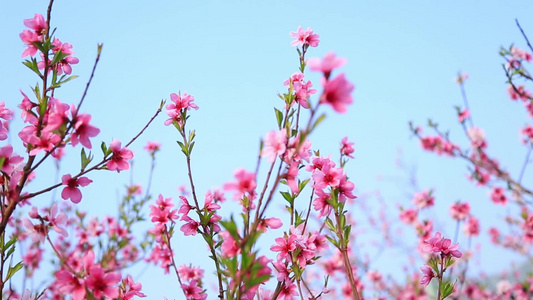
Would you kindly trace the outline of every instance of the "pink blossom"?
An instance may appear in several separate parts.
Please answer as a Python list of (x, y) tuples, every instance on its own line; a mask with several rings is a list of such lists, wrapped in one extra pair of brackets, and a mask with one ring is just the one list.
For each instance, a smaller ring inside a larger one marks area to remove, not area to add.
[(62, 191), (61, 195), (64, 200), (70, 199), (74, 203), (80, 203), (82, 196), (81, 191), (77, 188), (80, 186), (85, 187), (93, 181), (86, 177), (72, 178), (70, 174), (62, 175), (62, 184), (67, 186)]
[(334, 69), (339, 68), (345, 65), (347, 61), (345, 58), (337, 58), (334, 52), (330, 52), (325, 55), (323, 59), (321, 60), (317, 58), (312, 58), (307, 61), (307, 66), (313, 71), (323, 72), (326, 79), (329, 78), (330, 74)]
[(458, 244), (452, 245), (450, 239), (443, 238), (440, 232), (437, 232), (434, 237), (429, 239), (424, 242), (423, 251), (426, 252), (430, 252), (444, 256), (453, 256), (457, 258), (461, 258), (462, 254), (458, 249)]
[(470, 217), (465, 224), (464, 231), (465, 235), (470, 237), (473, 236), (478, 236), (480, 232), (480, 227), (479, 220), (476, 218), (472, 216), (470, 216)]
[(289, 281), (285, 281), (283, 285), (282, 289), (277, 299), (286, 300), (292, 300), (294, 296), (298, 296), (299, 294), (297, 290), (297, 288), (295, 284)]
[(485, 134), (483, 130), (477, 127), (471, 127), (467, 129), (467, 135), (471, 141), (471, 145), (473, 149), (483, 149), (487, 147), (487, 144), (485, 140)]
[(44, 18), (41, 14), (35, 14), (33, 19), (25, 19), (23, 22), (25, 26), (33, 30), (36, 34), (40, 35), (44, 35), (45, 34), (48, 27), (46, 22)]
[(417, 219), (417, 210), (412, 209), (408, 209), (406, 210), (402, 210), (400, 213), (400, 217), (399, 215), (400, 220), (407, 224), (414, 224)]
[(255, 177), (256, 177), (255, 173), (250, 173), (242, 168), (238, 168), (234, 173), (235, 178), (237, 179), (237, 183), (226, 183), (223, 187), (225, 191), (232, 190), (236, 190), (240, 193), (236, 196), (240, 199), (244, 193), (248, 193), (253, 194), (257, 184), (256, 185)]
[(413, 199), (413, 203), (421, 209), (428, 207), (430, 207), (434, 205), (434, 196), (433, 198), (432, 193), (431, 189), (428, 193), (428, 191), (423, 191), (415, 194)]
[(522, 99), (520, 100), (527, 101), (533, 99), (533, 95), (522, 85), (515, 87), (513, 85), (509, 85), (507, 89), (510, 98), (513, 100)]
[(284, 259), (291, 260), (291, 254), (296, 248), (296, 238), (298, 238), (294, 235), (289, 236), (291, 237), (284, 236), (286, 237), (280, 237), (275, 239), (276, 244), (270, 247), (270, 250), (274, 252), (279, 252), (277, 257), (279, 261), (280, 260)]
[(233, 237), (230, 233), (226, 231), (223, 231), (219, 233), (222, 241), (221, 248), (221, 256), (229, 258), (234, 257), (238, 254), (241, 253), (241, 249)]
[(34, 243), (39, 242), (44, 242), (47, 232), (47, 228), (42, 224), (34, 225), (28, 218), (24, 218), (23, 217), (22, 222), (24, 226), (28, 232), (31, 238)]
[(119, 299), (122, 300), (129, 300), (134, 298), (135, 296), (140, 297), (146, 297), (146, 295), (142, 293), (141, 292), (142, 288), (142, 284), (137, 282), (138, 283), (135, 283), (130, 275), (129, 275), (125, 278), (127, 279), (122, 280), (122, 284), (120, 288), (120, 294)]
[(439, 155), (444, 154), (450, 156), (454, 156), (454, 150), (459, 148), (455, 145), (454, 145), (448, 141), (443, 140), (440, 136), (430, 136), (426, 137), (423, 137), (419, 140), (423, 149), (428, 151), (432, 151)]
[(55, 273), (55, 274), (59, 291), (64, 294), (72, 295), (72, 300), (83, 300), (87, 298), (85, 298), (86, 292), (85, 285), (85, 281), (74, 276), (69, 272), (65, 270), (61, 270)]
[(0, 118), (6, 120), (11, 120), (13, 117), (13, 112), (7, 108), (5, 107), (5, 103), (6, 102), (2, 101), (0, 103)]
[(170, 118), (166, 120), (164, 124), (168, 126), (174, 122), (177, 122), (178, 124), (182, 124), (183, 120), (181, 119), (181, 115), (183, 110), (187, 110), (190, 108), (198, 110), (198, 106), (192, 102), (194, 101), (194, 97), (185, 93), (182, 95), (180, 95), (173, 93), (170, 95), (172, 103), (171, 103), (166, 106), (167, 114)]
[(524, 137), (522, 141), (523, 141), (524, 144), (531, 143), (533, 142), (533, 126), (532, 126), (529, 124), (528, 124), (523, 128), (521, 129), (521, 133)]
[(53, 132), (45, 131), (40, 133), (42, 134), (38, 137), (34, 135), (30, 135), (29, 138), (28, 144), (31, 144), (34, 148), (29, 152), (30, 156), (34, 156), (44, 150), (46, 152), (51, 152), (54, 147), (58, 146), (61, 141), (61, 137)]
[(189, 285), (185, 284), (181, 284), (181, 287), (184, 292), (187, 299), (194, 300), (202, 300), (207, 298), (207, 294), (203, 292), (202, 288), (198, 286), (198, 284), (196, 280), (192, 280)]
[(205, 272), (201, 269), (202, 268), (183, 265), (182, 265), (178, 267), (178, 272), (182, 280), (188, 281), (195, 280), (199, 283), (202, 279)]
[(318, 217), (328, 216), (332, 210), (332, 206), (328, 202), (331, 198), (330, 194), (326, 193), (322, 190), (318, 188), (315, 192), (315, 194), (319, 197), (316, 197), (313, 201), (313, 207), (316, 211), (320, 211)]
[(295, 32), (290, 32), (291, 37), (295, 39), (292, 43), (291, 41), (291, 46), (299, 46), (297, 45), (303, 46), (307, 45), (313, 47), (317, 47), (319, 43), (319, 36), (318, 34), (314, 34), (312, 30), (309, 27), (304, 31), (302, 27), (300, 25)]
[(54, 231), (55, 231), (65, 237), (68, 237), (68, 234), (66, 230), (63, 226), (67, 225), (68, 218), (66, 214), (60, 213), (58, 215), (58, 207), (57, 203), (54, 203), (50, 209), (48, 217), (48, 225), (53, 227)]
[(190, 210), (195, 208), (195, 207), (190, 205), (186, 197), (182, 196), (180, 196), (178, 197), (182, 200), (182, 204), (179, 209), (178, 213), (182, 214), (183, 215), (182, 220), (183, 218), (183, 217), (187, 216)]
[(1, 167), (1, 171), (9, 175), (13, 172), (14, 168), (20, 163), (23, 162), (24, 158), (18, 155), (14, 154), (13, 153), (13, 148), (10, 144), (0, 148), (0, 161), (2, 161)]
[(118, 288), (114, 285), (119, 282), (120, 282), (121, 278), (120, 274), (113, 272), (105, 273), (103, 268), (96, 265), (93, 265), (89, 270), (89, 274), (86, 279), (86, 284), (88, 289), (96, 299), (101, 299), (103, 296), (111, 298), (115, 298), (119, 296)]
[(89, 114), (84, 114), (76, 115), (74, 106), (71, 106), (71, 110), (76, 119), (73, 120), (74, 126), (74, 131), (71, 135), (71, 140), (72, 146), (76, 146), (79, 142), (85, 147), (90, 149), (92, 146), (89, 138), (94, 137), (98, 135), (100, 131), (99, 129), (89, 124), (91, 117)]
[(512, 46), (511, 49), (511, 53), (513, 57), (513, 58), (522, 60), (531, 61), (533, 57), (532, 54), (519, 48), (515, 46)]
[(504, 193), (504, 189), (500, 187), (493, 187), (492, 191), (490, 194), (491, 200), (496, 204), (500, 204), (505, 205), (507, 202), (507, 198)]
[(110, 144), (110, 148), (113, 153), (111, 158), (107, 164), (107, 169), (111, 171), (115, 170), (118, 172), (129, 169), (129, 163), (128, 161), (132, 159), (134, 155), (132, 151), (126, 148), (121, 148), (121, 142), (115, 139)]
[(54, 53), (60, 52), (63, 54), (69, 55), (59, 61), (56, 66), (52, 67), (57, 70), (59, 76), (64, 72), (66, 74), (71, 74), (72, 70), (71, 65), (76, 64), (80, 61), (78, 58), (71, 56), (75, 53), (72, 50), (72, 45), (68, 43), (62, 43), (59, 39), (55, 38), (51, 45), (55, 46), (52, 49)]
[(180, 229), (184, 234), (186, 236), (193, 235), (194, 237), (198, 231), (198, 229), (200, 225), (201, 224), (189, 217), (185, 216), (181, 218), (187, 223), (180, 227)]
[(286, 130), (282, 129), (278, 131), (273, 130), (266, 134), (264, 140), (264, 147), (261, 152), (261, 157), (267, 157), (270, 163), (274, 162), (277, 156), (283, 155), (286, 150), (287, 139)]
[(165, 225), (168, 221), (174, 222), (174, 220), (178, 218), (177, 213), (176, 215), (177, 209), (172, 210), (171, 208), (175, 206), (172, 202), (172, 198), (164, 198), (160, 193), (156, 201), (156, 205), (150, 205), (150, 211), (151, 209), (150, 216), (152, 222), (156, 222)]
[(346, 106), (352, 103), (353, 101), (351, 93), (354, 89), (354, 85), (345, 79), (344, 72), (332, 80), (327, 80), (324, 85), (324, 89), (322, 94), (320, 97), (320, 103), (325, 103), (331, 105), (336, 112), (341, 113), (345, 113), (347, 110)]
[(355, 158), (351, 155), (355, 151), (353, 147), (354, 143), (348, 141), (348, 137), (344, 137), (341, 142), (341, 146), (340, 151), (341, 149), (341, 154), (347, 156), (351, 158)]
[(335, 168), (330, 166), (332, 165), (328, 164), (323, 166), (321, 170), (316, 170), (312, 176), (314, 183), (313, 187), (316, 189), (323, 189), (327, 187), (337, 187), (340, 183), (343, 176), (343, 168)]
[(53, 131), (58, 129), (62, 126), (66, 126), (70, 120), (69, 120), (68, 116), (68, 112), (70, 107), (67, 103), (63, 103), (59, 100), (55, 98), (51, 98), (49, 103), (50, 107), (50, 112), (47, 121), (47, 125), (44, 130), (47, 131)]
[(161, 144), (157, 142), (153, 141), (148, 141), (144, 148), (146, 150), (152, 155), (153, 155), (160, 150)]
[(462, 202), (455, 202), (450, 208), (450, 214), (452, 218), (458, 221), (460, 221), (466, 219), (470, 214), (470, 206), (468, 202), (460, 203)]
[(23, 51), (22, 56), (22, 57), (29, 56), (33, 56), (37, 53), (38, 49), (35, 45), (34, 43), (41, 42), (42, 37), (33, 31), (28, 30), (24, 30), (19, 36), (21, 39), (23, 43), (27, 45), (27, 48)]
[(353, 193), (355, 186), (352, 182), (347, 180), (347, 176), (343, 175), (337, 188), (339, 193), (338, 199), (340, 202), (344, 202), (348, 199), (352, 200), (358, 198)]
[(460, 123), (466, 122), (464, 121), (470, 117), (470, 113), (468, 109), (466, 109), (458, 113), (458, 119)]
[(420, 268), (420, 269), (423, 273), (423, 275), (420, 281), (420, 284), (424, 286), (427, 286), (435, 276), (436, 276), (431, 267), (430, 267), (426, 265)]

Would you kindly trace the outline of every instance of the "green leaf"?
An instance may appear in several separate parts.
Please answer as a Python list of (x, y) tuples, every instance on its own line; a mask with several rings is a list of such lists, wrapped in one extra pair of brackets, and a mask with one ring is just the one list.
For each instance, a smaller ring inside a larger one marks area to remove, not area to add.
[(22, 262), (18, 262), (14, 267), (9, 267), (6, 278), (5, 279), (6, 283), (14, 274), (21, 269), (24, 265)]
[(90, 151), (89, 152), (88, 156), (85, 151), (85, 148), (82, 148), (81, 155), (81, 170), (83, 171), (92, 160), (93, 158)]
[(294, 197), (288, 192), (280, 192), (280, 193), (287, 202), (289, 202), (289, 204), (293, 205), (294, 203)]
[(238, 229), (234, 219), (233, 216), (231, 216), (230, 221), (220, 221), (220, 225), (226, 229), (228, 231), (235, 241), (236, 241), (240, 240), (238, 232)]
[(453, 285), (449, 282), (445, 282), (441, 287), (441, 294), (442, 298), (440, 299), (444, 299), (453, 293), (453, 291), (454, 285)]
[(281, 129), (282, 125), (283, 117), (283, 113), (279, 110), (275, 108), (274, 108), (276, 116), (278, 127), (279, 128)]
[(338, 243), (333, 237), (327, 236), (326, 237), (328, 240), (329, 241), (335, 246), (338, 248), (340, 248)]
[(323, 114), (318, 117), (318, 118), (314, 123), (311, 128), (311, 131), (315, 129), (321, 122), (325, 120), (326, 116), (327, 115)]

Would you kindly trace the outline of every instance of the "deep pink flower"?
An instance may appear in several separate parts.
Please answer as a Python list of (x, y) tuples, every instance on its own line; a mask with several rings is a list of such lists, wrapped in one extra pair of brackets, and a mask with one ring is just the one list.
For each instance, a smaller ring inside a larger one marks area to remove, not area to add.
[(353, 147), (354, 143), (348, 141), (348, 137), (344, 137), (341, 142), (341, 146), (340, 151), (341, 149), (341, 154), (347, 156), (351, 158), (355, 158), (351, 155), (355, 151)]
[(320, 97), (320, 103), (325, 103), (331, 105), (336, 112), (341, 113), (345, 113), (347, 110), (346, 106), (352, 103), (353, 101), (351, 93), (354, 89), (354, 85), (345, 79), (344, 72), (332, 80), (327, 80), (324, 85), (324, 89), (322, 94)]
[(27, 47), (24, 51), (23, 50), (22, 57), (29, 56), (33, 56), (37, 53), (38, 49), (35, 45), (34, 43), (39, 42), (41, 42), (42, 37), (33, 31), (28, 30), (24, 30), (19, 36), (21, 39), (23, 43), (27, 45)]
[(343, 176), (343, 168), (335, 168), (330, 166), (332, 165), (328, 164), (323, 166), (321, 170), (315, 170), (312, 176), (314, 183), (313, 187), (316, 189), (323, 189), (327, 187), (338, 187), (340, 183)]
[(13, 117), (13, 112), (9, 109), (5, 107), (5, 103), (4, 101), (0, 101), (0, 118), (6, 120), (11, 120)]
[[(89, 124), (91, 117), (89, 114), (80, 114), (73, 120), (74, 124), (74, 131), (71, 135), (71, 140), (72, 146), (76, 146), (79, 142), (85, 147), (90, 149), (92, 146), (89, 138), (94, 137), (98, 135), (100, 131), (99, 129)], [(75, 115), (75, 108), (72, 104), (71, 109), (72, 114)]]
[(44, 18), (41, 14), (35, 14), (33, 19), (25, 19), (23, 22), (25, 26), (33, 30), (36, 34), (40, 35), (44, 35), (45, 34), (48, 27), (46, 22)]
[(313, 207), (316, 211), (320, 211), (318, 217), (328, 216), (332, 210), (332, 206), (327, 202), (331, 199), (330, 193), (326, 193), (322, 190), (318, 188), (315, 192), (315, 194), (319, 197), (316, 197), (313, 201)]
[(507, 198), (504, 193), (504, 189), (500, 187), (493, 187), (493, 189), (491, 193), (490, 194), (491, 200), (496, 204), (500, 204), (505, 205), (507, 202)]
[(221, 247), (221, 256), (229, 258), (233, 257), (238, 254), (241, 253), (241, 249), (233, 237), (230, 233), (226, 231), (223, 231), (219, 233), (222, 242)]
[(121, 278), (120, 274), (113, 272), (105, 273), (103, 268), (96, 265), (93, 265), (89, 270), (89, 274), (86, 279), (86, 284), (88, 289), (96, 299), (100, 299), (103, 297), (115, 298), (119, 296), (119, 292), (117, 287), (114, 285), (120, 282)]
[(199, 283), (202, 279), (204, 274), (204, 272), (201, 268), (184, 265), (182, 265), (178, 267), (178, 272), (182, 280), (188, 281), (195, 280)]
[(286, 300), (292, 300), (294, 296), (298, 296), (299, 294), (297, 290), (297, 288), (295, 284), (289, 281), (285, 281), (281, 291), (277, 299)]
[(296, 46), (300, 45), (301, 46), (308, 45), (312, 47), (317, 47), (319, 43), (319, 36), (318, 34), (314, 34), (312, 30), (309, 27), (304, 31), (302, 27), (300, 25), (295, 32), (290, 32), (291, 37), (295, 39), (292, 43), (291, 41), (291, 46)]
[(86, 177), (72, 178), (70, 174), (62, 175), (62, 184), (67, 186), (62, 191), (61, 195), (64, 200), (70, 199), (74, 203), (80, 203), (82, 196), (81, 191), (77, 188), (80, 186), (85, 187), (93, 181)]
[(13, 154), (13, 148), (10, 144), (0, 148), (0, 159), (3, 159), (3, 163), (0, 166), (1, 167), (1, 171), (9, 175), (13, 172), (15, 166), (22, 162), (25, 159), (19, 155)]
[(207, 294), (203, 292), (202, 288), (198, 286), (198, 284), (196, 280), (192, 280), (189, 285), (186, 284), (182, 284), (181, 287), (184, 292), (186, 298), (190, 300), (202, 300), (207, 298)]
[(185, 216), (181, 218), (187, 223), (180, 227), (180, 229), (184, 234), (186, 236), (193, 235), (194, 237), (198, 231), (199, 226), (200, 228), (200, 223), (190, 218), (190, 217)]
[(455, 202), (450, 208), (450, 214), (453, 219), (460, 221), (466, 219), (470, 214), (470, 206), (468, 202), (463, 203), (459, 202)]
[(29, 135), (29, 142), (33, 147), (31, 151), (29, 152), (30, 156), (34, 156), (42, 151), (49, 152), (56, 146), (61, 142), (61, 137), (55, 133), (47, 131), (42, 131), (40, 137), (33, 135)]
[(470, 117), (470, 113), (468, 109), (467, 109), (463, 110), (464, 111), (458, 113), (458, 119), (460, 123), (462, 123), (467, 119)]
[(66, 126), (70, 120), (69, 120), (68, 116), (68, 112), (70, 107), (67, 103), (63, 103), (59, 100), (55, 98), (51, 98), (49, 103), (50, 107), (50, 112), (47, 120), (47, 124), (44, 130), (47, 131), (53, 131), (58, 129), (62, 126)]
[(312, 58), (307, 61), (307, 66), (313, 71), (323, 72), (326, 79), (328, 79), (331, 73), (334, 69), (339, 68), (345, 65), (347, 61), (345, 58), (337, 58), (334, 52), (328, 52), (321, 61), (319, 58)]
[(431, 267), (425, 265), (419, 269), (423, 272), (423, 275), (420, 281), (420, 284), (424, 286), (427, 286), (436, 275), (434, 273)]
[(276, 259), (280, 260), (284, 259), (291, 260), (291, 254), (296, 248), (296, 236), (291, 234), (290, 238), (286, 236), (284, 237), (275, 238), (276, 244), (270, 247), (270, 250), (275, 252), (279, 252)]
[(139, 297), (146, 297), (146, 295), (142, 293), (141, 292), (142, 288), (142, 284), (138, 282), (136, 283), (135, 283), (130, 275), (129, 275), (125, 278), (127, 279), (122, 280), (122, 284), (120, 288), (120, 294), (119, 299), (122, 300), (129, 300), (136, 296)]
[(55, 273), (55, 274), (59, 291), (64, 294), (72, 295), (72, 300), (84, 300), (86, 293), (85, 285), (85, 281), (74, 276), (69, 272), (65, 270), (61, 270)]
[(194, 101), (194, 97), (185, 93), (182, 95), (180, 95), (173, 93), (170, 95), (172, 103), (171, 103), (166, 106), (167, 114), (170, 118), (166, 120), (164, 124), (168, 126), (169, 125), (175, 122), (181, 125), (183, 121), (181, 118), (181, 114), (183, 110), (187, 110), (191, 108), (197, 110), (198, 106), (192, 102)]
[(480, 227), (479, 220), (476, 218), (472, 216), (470, 216), (470, 217), (465, 224), (464, 231), (465, 235), (470, 237), (473, 236), (478, 236), (480, 232)]
[(452, 245), (450, 239), (443, 238), (440, 232), (436, 232), (434, 237), (428, 239), (424, 241), (424, 245), (422, 249), (425, 252), (430, 252), (444, 256), (453, 256), (457, 258), (461, 258), (462, 254), (458, 249), (458, 244)]
[(170, 209), (175, 206), (172, 202), (172, 198), (164, 198), (160, 193), (156, 201), (156, 205), (150, 205), (150, 213), (151, 221), (159, 223), (163, 225), (170, 221), (170, 222), (174, 222), (174, 220), (178, 218), (177, 209)]
[(132, 151), (126, 148), (121, 148), (121, 142), (115, 139), (111, 142), (109, 147), (113, 153), (111, 158), (107, 164), (107, 169), (111, 171), (116, 170), (118, 172), (129, 169), (129, 163), (128, 161), (132, 159), (134, 155)]
[(58, 62), (56, 66), (52, 66), (57, 70), (59, 76), (63, 72), (67, 74), (71, 74), (72, 70), (71, 65), (76, 64), (80, 61), (78, 58), (71, 56), (75, 53), (72, 50), (72, 45), (68, 43), (63, 43), (58, 39), (56, 37), (52, 43), (53, 47), (53, 52), (56, 53), (60, 51), (64, 54), (68, 54), (69, 55)]

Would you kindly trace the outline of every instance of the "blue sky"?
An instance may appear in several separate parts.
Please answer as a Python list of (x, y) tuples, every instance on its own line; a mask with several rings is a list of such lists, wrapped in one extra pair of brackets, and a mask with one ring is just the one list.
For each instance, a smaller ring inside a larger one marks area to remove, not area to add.
[[(508, 99), (499, 48), (513, 43), (525, 49), (525, 43), (513, 20), (518, 19), (525, 30), (533, 37), (532, 1), (474, 1), (305, 1), (159, 1), (149, 4), (145, 1), (56, 1), (52, 15), (52, 26), (57, 28), (56, 37), (72, 44), (80, 62), (72, 72), (80, 77), (56, 93), (63, 102), (77, 103), (92, 68), (98, 42), (104, 44), (102, 57), (83, 109), (93, 115), (93, 124), (103, 130), (93, 144), (118, 138), (125, 141), (136, 134), (157, 108), (161, 99), (168, 99), (171, 92), (187, 92), (195, 96), (199, 111), (193, 111), (189, 127), (196, 128), (198, 136), (193, 161), (198, 187), (201, 194), (232, 179), (233, 170), (239, 167), (253, 169), (260, 137), (276, 126), (272, 107), (282, 105), (275, 93), (285, 91), (282, 82), (297, 70), (297, 56), (288, 33), (299, 26), (310, 27), (320, 35), (320, 47), (309, 50), (308, 57), (321, 57), (330, 50), (349, 60), (342, 70), (355, 85), (354, 104), (341, 116), (326, 108), (327, 119), (313, 136), (313, 148), (320, 148), (322, 153), (337, 153), (338, 143), (345, 135), (355, 142), (356, 158), (347, 169), (360, 194), (380, 190), (389, 206), (391, 217), (396, 215), (396, 203), (409, 204), (412, 191), (402, 180), (406, 175), (395, 166), (398, 149), (402, 149), (405, 161), (415, 167), (420, 189), (434, 188), (438, 205), (434, 214), (447, 215), (449, 205), (458, 199), (471, 201), (474, 215), (486, 220), (506, 213), (489, 205), (488, 191), (466, 181), (467, 172), (463, 162), (423, 152), (408, 131), (408, 120), (423, 125), (429, 116), (450, 131), (452, 139), (464, 143), (465, 139), (457, 122), (453, 106), (462, 104), (459, 88), (453, 80), (460, 69), (471, 75), (466, 87), (475, 123), (486, 130), (490, 152), (513, 174), (518, 174), (526, 149), (520, 145), (519, 128), (529, 122), (524, 109)], [(37, 79), (22, 66), (20, 56), (24, 47), (18, 35), (24, 28), (22, 20), (46, 11), (45, 1), (3, 1), (0, 5), (0, 37), (4, 46), (0, 48), (0, 100), (13, 109), (21, 100), (19, 89), (28, 91)], [(163, 125), (165, 118), (162, 114), (132, 148), (136, 154), (134, 181), (144, 183), (147, 157), (142, 148), (147, 140), (157, 140), (163, 144), (152, 191), (176, 198), (176, 187), (186, 183), (183, 158), (176, 144), (177, 132)], [(117, 198), (130, 174), (106, 174), (95, 176), (95, 183), (85, 189), (82, 207), (93, 210), (99, 215), (114, 214)], [(180, 292), (173, 288), (162, 290), (152, 278), (159, 278), (161, 271), (149, 268), (141, 279), (150, 298), (180, 299)], [(486, 249), (479, 260), (484, 268), (497, 255), (506, 259), (490, 268), (502, 268), (512, 257), (509, 253)], [(200, 263), (203, 257), (194, 257), (195, 252), (185, 249), (177, 261)], [(73, 153), (66, 159), (73, 164), (62, 166), (66, 173), (77, 169), (77, 154)], [(315, 86), (319, 86), (319, 75), (308, 73)], [(377, 267), (391, 265), (386, 259), (381, 259)], [(401, 272), (401, 265), (396, 269), (383, 271), (394, 274)], [(42, 184), (54, 181), (42, 174)], [(192, 239), (192, 245), (201, 245), (200, 239)], [(21, 122), (16, 121), (12, 127), (21, 128)], [(531, 174), (526, 174), (525, 182), (531, 182)]]

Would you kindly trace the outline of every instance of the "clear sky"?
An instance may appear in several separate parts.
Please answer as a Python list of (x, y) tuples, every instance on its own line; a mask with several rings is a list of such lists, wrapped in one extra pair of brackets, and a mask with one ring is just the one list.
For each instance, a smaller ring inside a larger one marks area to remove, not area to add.
[[(451, 132), (451, 138), (464, 145), (465, 139), (457, 122), (454, 105), (463, 105), (459, 88), (453, 80), (460, 69), (471, 75), (466, 87), (475, 123), (486, 131), (490, 152), (513, 174), (519, 173), (526, 150), (520, 143), (519, 128), (529, 122), (524, 109), (508, 99), (499, 50), (501, 45), (508, 46), (513, 43), (525, 49), (525, 43), (515, 23), (515, 17), (533, 38), (533, 1), (421, 1), (154, 1), (65, 1), (57, 0), (52, 13), (52, 26), (57, 28), (56, 37), (71, 44), (80, 62), (72, 72), (80, 77), (57, 92), (57, 97), (66, 103), (77, 103), (90, 73), (99, 42), (104, 44), (101, 61), (82, 111), (92, 113), (92, 123), (102, 131), (93, 144), (118, 138), (125, 141), (135, 135), (156, 110), (161, 99), (168, 99), (171, 92), (187, 92), (195, 97), (200, 110), (192, 112), (189, 128), (197, 128), (197, 142), (193, 156), (193, 165), (200, 193), (232, 180), (233, 170), (239, 167), (253, 169), (260, 138), (276, 126), (272, 106), (283, 106), (275, 93), (284, 91), (283, 81), (297, 70), (297, 55), (288, 33), (299, 26), (310, 27), (320, 35), (320, 46), (308, 51), (308, 57), (321, 57), (330, 50), (349, 61), (342, 70), (355, 85), (354, 104), (341, 116), (326, 108), (327, 119), (313, 137), (313, 148), (320, 148), (322, 153), (337, 153), (339, 141), (345, 136), (355, 143), (356, 159), (349, 164), (347, 170), (360, 195), (379, 190), (387, 203), (390, 216), (397, 219), (397, 203), (408, 205), (413, 191), (406, 183), (406, 175), (394, 165), (400, 148), (406, 163), (416, 168), (419, 189), (434, 188), (437, 204), (434, 214), (439, 216), (443, 231), (454, 232), (448, 217), (448, 206), (456, 200), (471, 201), (474, 215), (481, 218), (484, 234), (489, 226), (485, 221), (505, 215), (505, 210), (491, 207), (487, 189), (477, 188), (466, 180), (467, 172), (463, 162), (423, 152), (417, 140), (411, 137), (407, 124), (411, 120), (423, 126), (429, 116)], [(0, 1), (0, 100), (12, 109), (21, 101), (20, 88), (27, 92), (37, 79), (21, 64), (24, 47), (18, 35), (24, 28), (22, 21), (38, 13), (45, 14), (47, 1)], [(162, 114), (132, 148), (136, 154), (134, 182), (144, 183), (148, 157), (142, 148), (149, 139), (163, 143), (152, 191), (170, 197), (177, 197), (176, 187), (186, 183), (183, 157), (175, 142), (178, 136), (176, 131), (163, 125), (165, 118)], [(117, 199), (130, 174), (98, 174), (93, 184), (83, 190), (85, 197), (80, 206), (100, 215), (114, 214)], [(160, 279), (161, 271), (151, 267), (140, 278), (150, 299), (182, 299), (172, 277)], [(508, 252), (485, 249), (478, 264), (493, 271), (501, 269), (512, 259)], [(192, 247), (184, 247), (178, 262), (198, 264), (207, 256), (196, 257)], [(386, 273), (401, 274), (401, 264), (387, 270), (390, 260), (384, 257), (375, 266)], [(67, 159), (73, 163), (62, 167), (66, 174), (78, 169), (77, 154), (73, 152)], [(181, 239), (179, 245), (201, 245), (200, 239)], [(319, 74), (310, 74), (309, 78), (319, 87)], [(41, 175), (42, 182), (52, 182), (54, 178)], [(523, 182), (531, 182), (532, 176), (529, 171)], [(486, 236), (475, 241), (488, 245)], [(362, 211), (354, 211), (354, 216), (364, 218)], [(17, 120), (12, 127), (21, 129), (22, 124)], [(169, 286), (161, 289), (161, 279)], [(499, 264), (494, 262), (495, 257), (503, 258)], [(407, 228), (404, 234), (414, 236)]]

